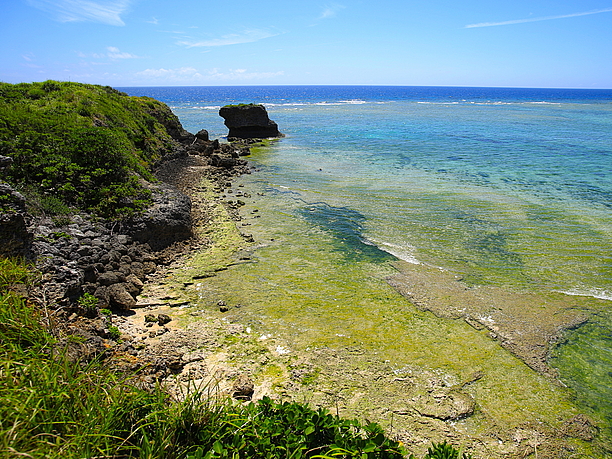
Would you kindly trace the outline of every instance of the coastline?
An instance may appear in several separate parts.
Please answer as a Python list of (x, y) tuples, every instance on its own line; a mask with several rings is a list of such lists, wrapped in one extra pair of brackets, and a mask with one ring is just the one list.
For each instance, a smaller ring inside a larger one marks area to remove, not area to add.
[[(424, 452), (429, 442), (446, 440), (465, 445), (477, 457), (512, 457), (537, 450), (542, 457), (556, 457), (563, 450), (577, 447), (568, 445), (582, 442), (578, 449), (587, 448), (595, 433), (594, 424), (566, 400), (561, 410), (567, 416), (552, 425), (534, 416), (533, 422), (503, 425), (496, 414), (486, 412), (472, 387), (488, 376), (483, 371), (475, 371), (457, 379), (417, 364), (399, 369), (361, 346), (323, 347), (300, 350), (268, 324), (257, 330), (245, 313), (250, 304), (234, 304), (232, 292), (206, 291), (206, 281), (219, 274), (225, 274), (234, 265), (254, 262), (250, 255), (261, 243), (238, 228), (245, 223), (232, 202), (241, 189), (228, 183), (192, 182), (189, 190), (196, 212), (198, 206), (207, 209), (208, 218), (196, 220), (202, 224), (197, 231), (206, 242), (192, 247), (197, 252), (208, 252), (217, 245), (223, 246), (221, 251), (211, 255), (218, 260), (211, 265), (211, 258), (186, 253), (160, 277), (146, 285), (135, 313), (123, 326), (127, 334), (138, 328), (150, 354), (181, 361), (181, 370), (166, 380), (179, 395), (188, 384), (204, 386), (231, 396), (237, 382), (245, 378), (254, 384), (254, 400), (267, 395), (287, 400), (306, 401), (315, 406), (324, 406), (346, 417), (366, 418), (381, 423), (395, 439), (402, 441), (416, 452)], [(512, 330), (510, 321), (497, 328), (500, 344), (515, 353), (532, 360), (532, 369), (547, 375), (541, 379), (542, 387), (550, 384), (554, 374), (543, 362), (547, 347), (536, 341), (544, 336), (550, 336), (549, 331), (536, 328), (528, 347), (524, 342), (508, 339)], [(450, 303), (437, 303), (426, 295), (426, 277), (411, 277), (409, 285), (423, 288), (407, 294), (416, 305), (447, 319), (463, 318), (478, 333), (487, 321), (484, 316), (477, 320), (477, 308), (462, 316)], [(439, 285), (440, 299), (458, 293), (472, 296), (476, 293), (462, 286), (453, 278)], [(146, 327), (145, 315), (167, 314), (173, 318), (169, 325)], [(398, 273), (390, 282), (398, 291), (407, 285), (406, 273)], [(575, 318), (568, 316), (556, 323), (571, 324)], [(247, 205), (257, 207), (257, 197), (252, 197)], [(488, 323), (487, 332), (491, 332), (498, 323)], [(190, 180), (203, 178), (194, 172)], [(520, 323), (527, 327), (528, 317)], [(558, 334), (562, 328), (552, 326)]]
[[(23, 232), (34, 241), (33, 252), (40, 260), (45, 283), (38, 293), (41, 307), (51, 306), (62, 330), (77, 337), (60, 342), (73, 359), (111, 357), (107, 362), (120, 371), (139, 372), (144, 385), (164, 384), (179, 398), (189, 386), (233, 396), (259, 398), (266, 395), (323, 406), (344, 416), (376, 420), (415, 451), (423, 452), (429, 442), (450, 440), (483, 457), (522, 456), (533, 453), (561, 457), (601, 447), (595, 423), (584, 415), (546, 365), (547, 342), (558, 338), (564, 327), (580, 323), (583, 317), (550, 296), (555, 313), (541, 317), (526, 306), (539, 302), (529, 295), (514, 295), (494, 289), (469, 287), (458, 278), (421, 266), (405, 266), (362, 241), (359, 229), (364, 216), (342, 203), (316, 203), (309, 205), (288, 187), (264, 187), (247, 175), (252, 167), (241, 159), (243, 148), (208, 140), (208, 133), (188, 134), (174, 117), (164, 128), (180, 141), (162, 163), (152, 164), (164, 184), (147, 184), (153, 195), (152, 204), (143, 217), (124, 224), (90, 219), (88, 214), (39, 219)], [(288, 209), (276, 208), (275, 192), (295, 198)], [(20, 209), (25, 212), (22, 197), (13, 192)], [(140, 232), (138, 241), (128, 234)]]

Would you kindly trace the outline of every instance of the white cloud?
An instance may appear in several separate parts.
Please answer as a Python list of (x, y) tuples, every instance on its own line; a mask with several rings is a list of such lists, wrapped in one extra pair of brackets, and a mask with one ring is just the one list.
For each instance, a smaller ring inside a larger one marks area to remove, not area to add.
[(202, 76), (195, 68), (191, 67), (181, 67), (183, 68), (171, 69), (160, 68), (158, 69), (147, 69), (143, 71), (137, 73), (136, 75), (140, 77), (147, 77), (157, 79), (162, 78), (171, 81), (179, 80), (187, 78), (201, 78)]
[(82, 58), (88, 58), (103, 59), (107, 58), (112, 59), (137, 59), (141, 57), (130, 53), (120, 51), (117, 47), (108, 46), (106, 49), (107, 52), (101, 53), (95, 53), (89, 54), (81, 52), (78, 52), (77, 55)]
[(132, 0), (27, 0), (30, 5), (37, 8), (51, 13), (59, 22), (75, 22), (86, 21), (97, 22), (110, 25), (119, 26), (126, 25), (121, 18), (122, 14), (126, 12)]
[(328, 19), (336, 16), (339, 11), (345, 8), (345, 6), (335, 3), (333, 3), (333, 4), (325, 6), (323, 10), (318, 19)]
[(523, 19), (498, 22), (479, 23), (475, 24), (466, 25), (465, 28), (475, 28), (508, 25), (532, 22), (544, 21), (558, 19), (569, 18), (597, 14), (608, 12), (612, 12), (612, 8), (604, 8), (606, 9), (593, 10), (585, 12), (574, 13), (565, 15), (550, 16), (544, 17)]
[(121, 52), (118, 48), (114, 47), (107, 47), (108, 52), (107, 56), (112, 59), (129, 59), (138, 58), (138, 56), (125, 52)]
[(217, 69), (213, 69), (208, 72), (208, 77), (220, 81), (238, 81), (266, 79), (284, 75), (284, 71), (274, 72), (250, 72), (246, 69), (230, 69), (225, 72), (220, 71)]
[(223, 37), (208, 40), (196, 41), (192, 41), (186, 40), (177, 42), (177, 44), (185, 46), (188, 48), (197, 47), (211, 47), (224, 46), (254, 42), (281, 34), (278, 32), (273, 32), (269, 30), (261, 29), (251, 29), (238, 34), (230, 34), (222, 36)]
[(246, 69), (229, 69), (224, 71), (217, 68), (211, 69), (205, 72), (201, 72), (192, 67), (182, 67), (173, 69), (168, 68), (148, 69), (136, 73), (136, 77), (140, 80), (144, 80), (171, 83), (206, 83), (224, 81), (242, 81), (266, 79), (283, 75), (285, 72), (250, 72)]

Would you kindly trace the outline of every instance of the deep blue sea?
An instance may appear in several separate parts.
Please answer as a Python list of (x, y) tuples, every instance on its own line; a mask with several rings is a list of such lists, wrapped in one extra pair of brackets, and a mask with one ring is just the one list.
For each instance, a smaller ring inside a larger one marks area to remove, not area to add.
[[(255, 158), (261, 170), (254, 179), (267, 183), (268, 189), (277, 191), (279, 208), (289, 199), (294, 203), (283, 213), (314, 224), (313, 212), (319, 216), (318, 224), (327, 231), (357, 232), (359, 239), (407, 262), (432, 266), (458, 274), (470, 286), (486, 285), (532, 292), (561, 292), (579, 298), (593, 297), (603, 300), (600, 304), (612, 306), (612, 90), (354, 86), (252, 86), (244, 87), (180, 87), (118, 88), (132, 95), (153, 97), (169, 105), (190, 133), (207, 128), (212, 138), (223, 138), (228, 132), (217, 112), (223, 104), (263, 103), (285, 137), (273, 144), (266, 153)], [(567, 341), (555, 351), (553, 365), (560, 369), (563, 380), (576, 391), (579, 403), (612, 418), (612, 308), (598, 306), (594, 310), (577, 300), (591, 318), (587, 324), (567, 333)], [(283, 239), (290, 244), (299, 244), (304, 235), (293, 227)]]

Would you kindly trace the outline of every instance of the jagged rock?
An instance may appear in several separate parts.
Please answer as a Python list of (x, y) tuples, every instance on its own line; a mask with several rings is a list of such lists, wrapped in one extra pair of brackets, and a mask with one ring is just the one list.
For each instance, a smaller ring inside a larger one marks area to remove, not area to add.
[(157, 317), (153, 314), (146, 314), (144, 317), (144, 322), (147, 323), (155, 323), (158, 321)]
[(136, 305), (136, 301), (134, 297), (128, 292), (126, 283), (118, 283), (107, 287), (109, 301), (109, 305), (113, 308), (123, 310), (128, 310), (132, 308)]
[(0, 255), (7, 256), (26, 255), (30, 248), (33, 238), (33, 234), (27, 228), (25, 201), (24, 197), (7, 184), (0, 183), (0, 242)]
[(157, 317), (157, 321), (160, 326), (166, 325), (168, 323), (172, 321), (172, 319), (166, 314), (159, 314)]
[(224, 156), (217, 154), (212, 154), (211, 157), (211, 165), (217, 167), (228, 168), (232, 168), (237, 165), (240, 160), (234, 157), (230, 156)]
[(261, 138), (280, 137), (283, 135), (279, 132), (277, 124), (269, 119), (266, 109), (263, 105), (249, 104), (242, 104), (240, 105), (228, 105), (221, 108), (218, 114), (225, 119), (225, 124), (229, 129), (228, 138), (248, 139), (255, 138)]
[(98, 276), (97, 282), (102, 285), (107, 286), (115, 284), (122, 282), (125, 282), (125, 274), (118, 272), (104, 272)]
[(196, 139), (203, 141), (209, 141), (209, 134), (207, 130), (203, 129), (202, 129), (195, 134)]
[(124, 230), (132, 235), (139, 242), (148, 243), (153, 250), (161, 250), (176, 242), (192, 237), (191, 212), (191, 201), (189, 197), (169, 185), (162, 184), (158, 185), (150, 185), (152, 192), (153, 205), (142, 214), (125, 223)]

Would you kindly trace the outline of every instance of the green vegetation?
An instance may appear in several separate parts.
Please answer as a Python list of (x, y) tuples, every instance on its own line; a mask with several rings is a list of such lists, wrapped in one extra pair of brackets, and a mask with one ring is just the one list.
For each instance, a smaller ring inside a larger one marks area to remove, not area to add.
[(99, 299), (93, 295), (89, 293), (85, 293), (79, 298), (78, 303), (81, 307), (88, 311), (92, 311), (96, 309), (99, 301)]
[(262, 104), (248, 103), (240, 103), (238, 104), (232, 104), (226, 105), (222, 108), (244, 107), (247, 107), (258, 106)]
[(6, 173), (6, 180), (26, 195), (33, 211), (53, 215), (67, 214), (72, 206), (106, 217), (117, 217), (139, 211), (148, 203), (150, 194), (138, 179), (153, 180), (149, 167), (172, 149), (173, 142), (166, 128), (179, 129), (180, 125), (176, 117), (165, 104), (146, 97), (131, 97), (112, 88), (68, 82), (47, 81), (42, 83), (14, 84), (0, 83), (0, 155), (11, 156), (14, 161)]
[[(36, 309), (16, 292), (31, 279), (26, 266), (17, 260), (0, 259), (0, 456), (10, 458), (22, 457), (67, 459), (89, 457), (156, 458), (305, 458), (401, 458), (407, 454), (399, 444), (385, 436), (377, 424), (362, 425), (356, 421), (344, 420), (321, 409), (315, 410), (297, 403), (282, 403), (266, 398), (258, 402), (245, 405), (226, 399), (212, 398), (204, 391), (193, 390), (181, 401), (174, 401), (160, 389), (146, 391), (131, 384), (132, 379), (109, 371), (99, 361), (87, 364), (72, 362), (61, 353), (53, 352), (54, 340), (41, 324)], [(443, 444), (433, 446), (426, 457), (430, 459), (468, 459), (451, 447)]]

